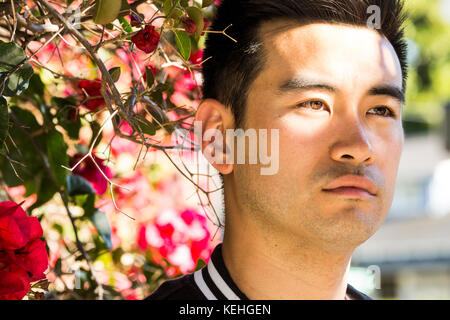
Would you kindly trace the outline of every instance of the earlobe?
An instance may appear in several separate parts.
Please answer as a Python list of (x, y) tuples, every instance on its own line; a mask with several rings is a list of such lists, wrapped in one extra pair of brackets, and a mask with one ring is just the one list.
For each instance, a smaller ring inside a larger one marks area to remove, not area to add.
[(223, 174), (230, 174), (233, 170), (233, 163), (227, 163), (226, 150), (229, 150), (226, 144), (226, 129), (230, 129), (234, 128), (234, 119), (231, 111), (218, 101), (214, 99), (206, 99), (202, 101), (197, 110), (195, 118), (196, 123), (201, 124), (201, 130), (199, 130), (200, 137), (196, 137), (200, 143), (202, 152), (206, 159), (210, 162), (213, 167)]

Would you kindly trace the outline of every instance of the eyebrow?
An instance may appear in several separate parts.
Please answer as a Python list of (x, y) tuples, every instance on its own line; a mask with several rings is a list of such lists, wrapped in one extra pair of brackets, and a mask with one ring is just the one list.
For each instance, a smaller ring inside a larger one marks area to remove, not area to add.
[[(315, 80), (301, 77), (296, 77), (285, 82), (280, 85), (278, 89), (278, 94), (282, 94), (288, 92), (302, 90), (315, 89), (319, 89), (331, 92), (331, 93), (335, 93), (339, 90), (334, 86), (325, 82)], [(383, 95), (389, 96), (403, 103), (405, 102), (405, 96), (404, 91), (400, 88), (394, 85), (382, 84), (383, 85), (378, 85), (370, 89), (367, 93), (372, 96)]]

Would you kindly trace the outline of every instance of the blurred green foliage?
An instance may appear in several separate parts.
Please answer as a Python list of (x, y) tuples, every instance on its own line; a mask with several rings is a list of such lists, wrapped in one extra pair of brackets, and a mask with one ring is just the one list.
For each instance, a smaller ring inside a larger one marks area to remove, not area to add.
[(404, 130), (418, 128), (435, 128), (442, 124), (444, 117), (444, 106), (450, 99), (450, 0), (406, 0), (405, 2), (409, 17), (405, 29), (409, 44), (409, 62), (410, 66), (406, 92), (407, 100), (404, 111), (404, 118), (407, 123)]

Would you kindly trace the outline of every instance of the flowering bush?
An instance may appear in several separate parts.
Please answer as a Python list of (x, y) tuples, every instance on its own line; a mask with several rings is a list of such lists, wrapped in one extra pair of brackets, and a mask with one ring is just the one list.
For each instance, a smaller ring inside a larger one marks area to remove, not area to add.
[(219, 32), (229, 37), (224, 30), (209, 31), (210, 20), (214, 13), (217, 1), (141, 0), (70, 0), (20, 0), (0, 2), (0, 12), (5, 18), (0, 23), (0, 199), (0, 260), (0, 299), (11, 299), (140, 299), (151, 293), (163, 280), (193, 271), (206, 263), (218, 239), (213, 237), (217, 230), (212, 218), (217, 218), (211, 202), (209, 172), (197, 175), (192, 169), (193, 162), (184, 156), (199, 151), (193, 143), (192, 122), (196, 109), (201, 99), (201, 85), (202, 46), (206, 32)]

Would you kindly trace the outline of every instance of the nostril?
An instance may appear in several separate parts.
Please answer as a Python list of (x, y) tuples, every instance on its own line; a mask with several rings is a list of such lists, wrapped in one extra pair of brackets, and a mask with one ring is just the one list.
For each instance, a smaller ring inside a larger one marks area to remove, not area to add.
[(353, 159), (353, 156), (345, 154), (346, 155), (341, 156), (344, 158), (351, 159)]

